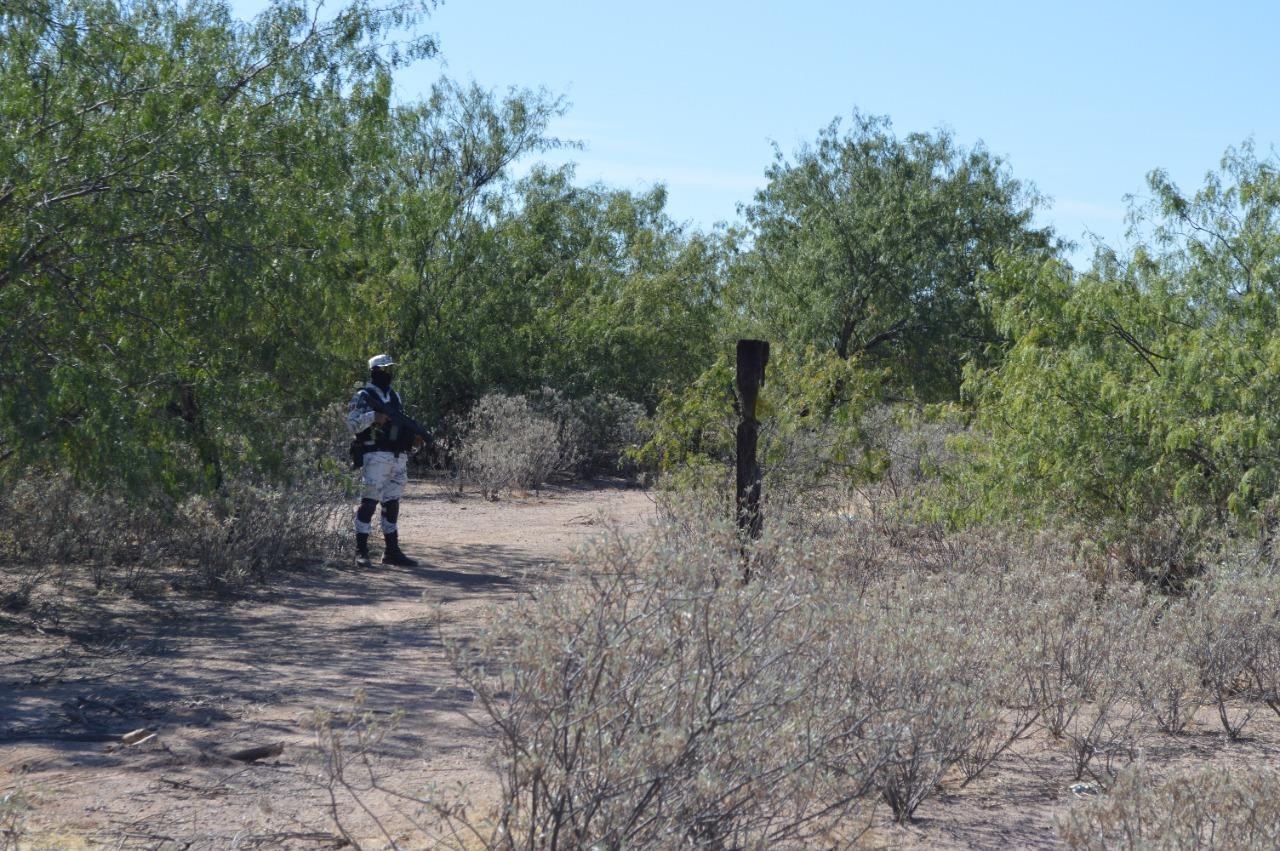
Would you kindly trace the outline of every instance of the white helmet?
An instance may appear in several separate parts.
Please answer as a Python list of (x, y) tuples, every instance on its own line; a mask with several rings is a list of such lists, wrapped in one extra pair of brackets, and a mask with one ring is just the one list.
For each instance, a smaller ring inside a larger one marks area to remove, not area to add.
[(384, 369), (396, 365), (392, 358), (386, 354), (379, 354), (372, 357), (368, 360), (368, 366), (370, 370), (377, 368)]

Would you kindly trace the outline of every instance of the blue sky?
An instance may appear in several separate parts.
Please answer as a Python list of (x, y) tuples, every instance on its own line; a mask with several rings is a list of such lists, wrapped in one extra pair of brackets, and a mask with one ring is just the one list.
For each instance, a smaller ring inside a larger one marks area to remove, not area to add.
[[(1257, 2), (965, 2), (708, 2), (653, 0), (637, 3), (446, 0), (423, 25), (440, 40), (441, 57), (399, 72), (397, 97), (415, 100), (442, 74), (494, 88), (542, 86), (567, 98), (571, 109), (550, 129), (553, 135), (582, 141), (586, 147), (553, 158), (577, 162), (578, 179), (640, 190), (660, 181), (668, 187), (670, 215), (699, 228), (737, 219), (736, 205), (750, 200), (773, 156), (774, 141), (788, 154), (832, 120), (854, 110), (891, 117), (898, 134), (947, 128), (965, 146), (981, 141), (1053, 202), (1041, 217), (1067, 239), (1087, 244), (1089, 232), (1118, 247), (1124, 244), (1125, 194), (1144, 192), (1146, 172), (1162, 167), (1185, 189), (1195, 188), (1228, 147), (1252, 138), (1261, 154), (1280, 143), (1276, 88), (1280, 81), (1280, 4)], [(264, 5), (261, 0), (232, 0), (233, 11), (246, 18)]]

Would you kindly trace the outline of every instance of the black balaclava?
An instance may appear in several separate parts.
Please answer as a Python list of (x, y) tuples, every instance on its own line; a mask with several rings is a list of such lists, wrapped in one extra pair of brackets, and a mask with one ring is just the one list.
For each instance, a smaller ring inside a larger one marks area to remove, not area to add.
[(392, 372), (379, 368), (375, 368), (371, 370), (371, 383), (376, 387), (385, 392), (389, 391), (392, 380)]

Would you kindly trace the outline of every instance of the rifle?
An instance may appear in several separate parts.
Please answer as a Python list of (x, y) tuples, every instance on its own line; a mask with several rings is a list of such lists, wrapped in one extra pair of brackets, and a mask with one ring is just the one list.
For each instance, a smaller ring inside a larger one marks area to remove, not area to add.
[(408, 416), (388, 406), (374, 392), (362, 391), (366, 402), (372, 410), (388, 417), (390, 421), (387, 437), (392, 444), (396, 446), (404, 444), (406, 450), (411, 446), (414, 439), (420, 437), (429, 448), (434, 444), (434, 439), (430, 432)]

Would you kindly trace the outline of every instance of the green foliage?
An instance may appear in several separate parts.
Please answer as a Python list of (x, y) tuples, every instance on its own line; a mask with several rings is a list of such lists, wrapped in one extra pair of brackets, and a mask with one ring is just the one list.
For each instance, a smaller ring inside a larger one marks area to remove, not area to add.
[(893, 387), (925, 399), (956, 398), (964, 362), (980, 357), (997, 335), (980, 303), (982, 274), (992, 267), (1000, 250), (1050, 249), (1051, 235), (1030, 225), (1039, 199), (1008, 174), (1001, 160), (980, 147), (964, 150), (945, 132), (896, 137), (887, 119), (854, 114), (852, 130), (843, 134), (838, 120), (823, 130), (814, 145), (802, 147), (791, 162), (779, 151), (766, 175), (769, 182), (745, 211), (753, 242), (734, 266), (734, 276), (750, 315), (769, 339), (816, 347), (893, 369)]
[[(450, 207), (453, 218), (436, 233), (429, 223), (404, 227), (407, 243), (395, 272), (389, 312), (393, 347), (402, 352), (417, 397), (430, 399), (443, 410), (461, 411), (490, 387), (522, 393), (549, 385), (579, 397), (610, 392), (653, 405), (662, 388), (683, 386), (711, 361), (719, 283), (717, 246), (702, 234), (687, 234), (664, 214), (666, 196), (660, 187), (641, 194), (571, 184), (572, 171), (537, 169), (513, 187), (496, 187), (473, 203)], [(534, 101), (545, 121), (556, 105)]]
[(513, 224), (510, 238), (525, 249), (518, 252), (526, 264), (515, 277), (520, 287), (545, 294), (539, 318), (547, 344), (541, 369), (551, 384), (580, 395), (590, 390), (618, 393), (653, 405), (664, 387), (682, 387), (712, 360), (720, 283), (718, 245), (703, 233), (687, 233), (665, 214), (666, 192), (661, 186), (644, 193), (569, 185), (570, 173), (536, 173), (519, 187), (521, 216)]
[(0, 310), (6, 318), (0, 341), (0, 476), (12, 481), (40, 464), (70, 469), (81, 482), (124, 484), (135, 495), (217, 490), (242, 473), (284, 475), (283, 435), (299, 432), (347, 389), (371, 350), (392, 351), (406, 364), (399, 383), (409, 400), (442, 420), (496, 387), (519, 393), (553, 385), (579, 398), (610, 392), (653, 405), (662, 389), (690, 381), (711, 359), (722, 262), (718, 243), (670, 221), (662, 188), (639, 194), (573, 185), (571, 171), (536, 170), (517, 185), (506, 174), (515, 159), (561, 145), (545, 131), (564, 104), (542, 91), (491, 92), (442, 80), (423, 101), (392, 106), (391, 75), (397, 64), (435, 52), (431, 39), (386, 43), (409, 29), (430, 4), (407, 0), (378, 8), (359, 0), (323, 18), (310, 0), (278, 0), (250, 26), (233, 20), (221, 0), (120, 2), (116, 0), (25, 0), (0, 11)]
[(1079, 275), (1058, 261), (1020, 255), (1006, 256), (994, 278), (993, 311), (998, 328), (1014, 342), (998, 367), (971, 370), (966, 385), (977, 404), (981, 435), (965, 498), (973, 513), (1079, 518), (1119, 533), (1151, 537), (1147, 527), (1161, 519), (1175, 538), (1193, 542), (1208, 524), (1260, 520), (1276, 493), (1278, 469), (1275, 448), (1280, 440), (1280, 343), (1275, 330), (1280, 308), (1280, 181), (1274, 161), (1259, 161), (1248, 147), (1227, 154), (1222, 171), (1193, 196), (1184, 195), (1158, 171), (1149, 178), (1155, 199), (1147, 214), (1156, 218), (1151, 243), (1124, 259), (1102, 251), (1089, 271)]
[[(761, 422), (759, 460), (766, 474), (781, 473), (819, 479), (827, 472), (839, 469), (859, 477), (875, 473), (876, 457), (863, 452), (862, 418), (879, 394), (884, 373), (864, 369), (856, 359), (842, 359), (833, 352), (774, 345), (757, 405), (757, 417)], [(639, 463), (665, 474), (674, 474), (673, 484), (714, 483), (727, 474), (735, 461), (736, 431), (740, 416), (735, 390), (733, 355), (724, 352), (688, 388), (665, 394), (654, 417), (644, 425), (649, 439), (633, 455)]]
[(512, 91), (501, 97), (476, 87), (462, 88), (444, 80), (435, 86), (427, 102), (398, 110), (391, 127), (396, 156), (384, 165), (386, 219), (377, 244), (366, 246), (369, 264), (376, 268), (363, 291), (364, 309), (370, 319), (364, 335), (370, 349), (393, 351), (404, 365), (399, 385), (411, 401), (458, 414), (490, 386), (502, 386), (516, 357), (501, 357), (520, 339), (511, 329), (520, 323), (516, 302), (522, 295), (508, 280), (511, 257), (499, 233), (511, 188), (504, 172), (515, 158), (560, 144), (543, 136), (548, 120), (562, 112), (562, 103), (543, 92)]
[(232, 467), (279, 468), (279, 433), (337, 393), (355, 342), (352, 285), (367, 271), (352, 251), (367, 238), (377, 187), (367, 163), (382, 156), (392, 69), (399, 59), (431, 54), (431, 41), (412, 42), (404, 52), (379, 46), (385, 34), (411, 24), (422, 8), (410, 2), (380, 9), (356, 2), (322, 23), (306, 2), (278, 0), (251, 27), (233, 21), (220, 1), (19, 0), (0, 14), (0, 307), (0, 374), (0, 475), (11, 478), (30, 464), (57, 462), (84, 479), (125, 481), (135, 493), (160, 487), (176, 491), (220, 485)]

